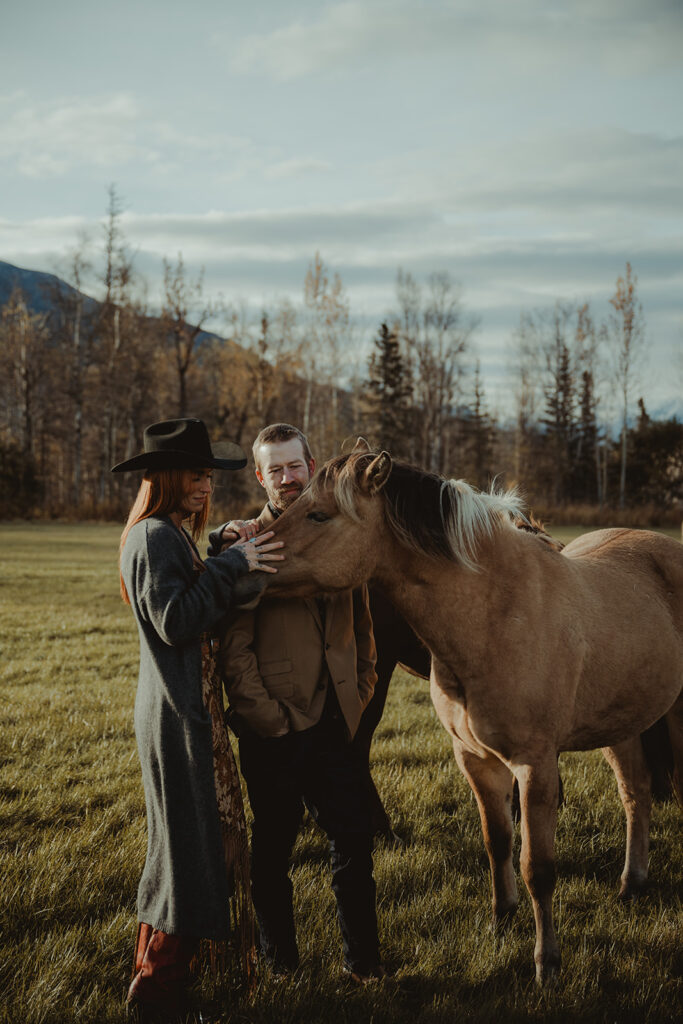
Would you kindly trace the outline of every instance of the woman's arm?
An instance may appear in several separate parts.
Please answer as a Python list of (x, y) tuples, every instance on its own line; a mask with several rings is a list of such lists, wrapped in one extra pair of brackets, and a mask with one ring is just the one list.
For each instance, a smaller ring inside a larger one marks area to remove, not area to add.
[(193, 575), (191, 554), (185, 541), (176, 528), (168, 524), (145, 520), (133, 528), (126, 543), (122, 565), (127, 587), (142, 619), (149, 622), (164, 642), (173, 645), (191, 642), (215, 624), (231, 606), (233, 590), (237, 580), (249, 572), (246, 555), (233, 548), (205, 561), (205, 571), (198, 576)]

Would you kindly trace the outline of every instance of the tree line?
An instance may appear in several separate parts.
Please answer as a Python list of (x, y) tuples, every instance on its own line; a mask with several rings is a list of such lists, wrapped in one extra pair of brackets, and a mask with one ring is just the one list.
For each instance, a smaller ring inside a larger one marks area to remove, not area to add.
[[(617, 279), (608, 317), (599, 322), (588, 303), (557, 302), (549, 309), (524, 312), (509, 344), (509, 404), (504, 417), (489, 408), (476, 349), (478, 322), (466, 309), (459, 285), (445, 272), (434, 273), (420, 284), (410, 272), (398, 270), (394, 307), (373, 332), (369, 356), (364, 356), (343, 283), (316, 252), (305, 276), (300, 304), (284, 299), (254, 319), (246, 308), (208, 300), (202, 275), (190, 275), (181, 257), (164, 261), (162, 307), (153, 311), (122, 230), (120, 199), (112, 186), (98, 253), (80, 243), (68, 257), (68, 284), (55, 284), (47, 313), (35, 313), (18, 288), (0, 311), (0, 514), (122, 518), (136, 482), (109, 472), (111, 465), (137, 452), (145, 424), (172, 416), (198, 415), (207, 422), (211, 435), (249, 446), (263, 424), (281, 419), (302, 426), (320, 460), (337, 452), (344, 438), (360, 433), (399, 457), (440, 475), (462, 477), (483, 488), (496, 476), (519, 483), (533, 505), (555, 518), (583, 516), (585, 522), (644, 514), (646, 521), (679, 519), (683, 488), (683, 425), (650, 419), (640, 389), (639, 369), (646, 354), (647, 337), (636, 275), (629, 264)], [(220, 475), (216, 500), (246, 514), (261, 499), (251, 473)], [(92, 300), (82, 290), (95, 274), (99, 286)], [(219, 318), (229, 326), (218, 336), (208, 329)]]

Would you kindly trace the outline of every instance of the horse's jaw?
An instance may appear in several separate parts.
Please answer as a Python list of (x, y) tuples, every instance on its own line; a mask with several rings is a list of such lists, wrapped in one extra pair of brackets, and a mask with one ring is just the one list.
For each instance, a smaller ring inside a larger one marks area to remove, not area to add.
[(232, 602), (234, 606), (244, 609), (252, 607), (257, 603), (267, 586), (269, 581), (266, 575), (262, 573), (252, 573), (250, 572), (237, 580), (233, 588), (232, 597)]
[(350, 589), (358, 584), (351, 582), (326, 581), (309, 572), (303, 573), (296, 570), (289, 570), (286, 568), (278, 570), (277, 574), (268, 575), (267, 584), (267, 597), (290, 598), (308, 598), (337, 593)]

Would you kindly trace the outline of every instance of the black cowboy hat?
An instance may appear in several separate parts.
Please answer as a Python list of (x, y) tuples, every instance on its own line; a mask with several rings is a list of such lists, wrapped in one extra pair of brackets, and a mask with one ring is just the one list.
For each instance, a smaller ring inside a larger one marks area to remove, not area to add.
[(142, 469), (146, 470), (208, 468), (235, 470), (246, 467), (247, 459), (239, 445), (229, 442), (223, 442), (212, 445), (204, 421), (194, 418), (181, 418), (154, 423), (144, 429), (144, 452), (114, 466), (111, 472), (122, 472)]

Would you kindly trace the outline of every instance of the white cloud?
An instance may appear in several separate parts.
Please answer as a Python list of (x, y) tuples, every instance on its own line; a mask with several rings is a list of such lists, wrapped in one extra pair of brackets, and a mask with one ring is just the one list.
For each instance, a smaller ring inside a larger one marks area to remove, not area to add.
[(15, 162), (21, 174), (34, 178), (52, 177), (66, 173), (71, 167), (83, 163), (103, 167), (128, 162), (140, 154), (141, 148), (137, 137), (140, 111), (135, 98), (125, 92), (94, 98), (75, 97), (55, 99), (38, 103), (22, 93), (16, 93), (11, 97), (6, 97), (3, 106), (10, 108), (0, 138), (0, 159)]
[(316, 20), (296, 20), (268, 32), (246, 36), (237, 46), (216, 36), (214, 41), (228, 49), (233, 70), (238, 73), (265, 73), (282, 81), (374, 62), (432, 55), (446, 55), (457, 60), (477, 50), (478, 60), (488, 54), (520, 75), (534, 69), (593, 60), (614, 73), (648, 70), (679, 62), (683, 43), (683, 21), (678, 0), (598, 0), (581, 0), (562, 8), (542, 0), (440, 0), (417, 4), (403, 0), (350, 0), (325, 7)]
[(277, 163), (265, 169), (264, 173), (264, 177), (269, 180), (275, 180), (299, 177), (306, 174), (325, 172), (329, 170), (331, 166), (327, 161), (310, 158), (294, 158)]
[(155, 114), (153, 109), (140, 103), (136, 97), (125, 92), (85, 97), (64, 96), (38, 101), (22, 91), (0, 98), (3, 126), (0, 135), (0, 164), (4, 162), (24, 176), (36, 179), (66, 176), (84, 167), (104, 168), (106, 172), (130, 165), (150, 169), (156, 174), (169, 174), (190, 156), (219, 165), (228, 161), (245, 173), (268, 166), (278, 154), (271, 146), (255, 147), (249, 138), (214, 131), (203, 134), (182, 129)]

